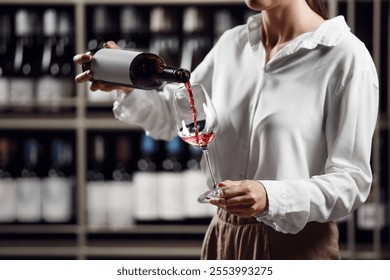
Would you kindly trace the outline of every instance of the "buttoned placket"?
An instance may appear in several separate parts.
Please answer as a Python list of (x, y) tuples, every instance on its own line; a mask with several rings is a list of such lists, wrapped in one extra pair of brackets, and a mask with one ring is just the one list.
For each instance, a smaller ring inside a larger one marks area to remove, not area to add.
[(261, 109), (261, 99), (264, 83), (265, 80), (271, 71), (273, 66), (276, 65), (279, 60), (296, 52), (301, 47), (301, 43), (312, 34), (312, 32), (303, 34), (294, 39), (283, 48), (276, 53), (267, 63), (265, 49), (262, 44), (261, 33), (261, 23), (253, 20), (248, 23), (248, 38), (259, 72), (259, 78), (260, 80), (257, 88), (253, 90), (253, 97), (249, 106), (250, 118), (249, 129), (249, 133), (245, 139), (242, 139), (243, 142), (242, 147), (243, 147), (242, 151), (247, 153), (245, 165), (243, 164), (239, 174), (242, 179), (247, 178), (250, 174), (246, 173), (248, 172), (251, 148), (250, 150), (250, 139), (252, 139), (252, 134), (254, 133), (253, 128), (255, 126), (254, 121), (256, 114), (258, 114)]
[(248, 37), (258, 69), (258, 76), (260, 80), (257, 87), (253, 91), (253, 95), (249, 107), (250, 117), (249, 128), (249, 132), (247, 136), (243, 145), (245, 145), (245, 150), (247, 154), (245, 155), (246, 161), (241, 170), (240, 175), (242, 179), (248, 178), (248, 170), (251, 150), (250, 147), (250, 139), (252, 139), (253, 128), (254, 124), (254, 119), (257, 111), (260, 109), (261, 95), (264, 83), (264, 79), (266, 78), (266, 72), (267, 68), (265, 63), (266, 59), (265, 49), (262, 47), (260, 23), (253, 20), (248, 25)]

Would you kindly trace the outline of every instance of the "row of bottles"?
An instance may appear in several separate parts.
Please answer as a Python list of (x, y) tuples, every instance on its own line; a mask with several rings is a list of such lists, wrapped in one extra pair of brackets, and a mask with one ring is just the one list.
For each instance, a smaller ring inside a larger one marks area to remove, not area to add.
[[(157, 141), (138, 131), (132, 132), (92, 132), (88, 134), (88, 165), (86, 190), (87, 194), (86, 209), (88, 225), (96, 227), (124, 227), (140, 224), (180, 223), (210, 218), (216, 211), (216, 207), (206, 204), (198, 204), (196, 197), (207, 189), (205, 178), (199, 167), (202, 150), (186, 144), (178, 137), (168, 141)], [(34, 132), (35, 136), (26, 138), (21, 133), (2, 131), (1, 135), (11, 135), (0, 137), (0, 223), (68, 223), (75, 220), (75, 189), (74, 134), (70, 132), (59, 133), (58, 138)], [(366, 203), (356, 211), (354, 215), (338, 221), (342, 243), (348, 240), (348, 223), (354, 227), (356, 241), (360, 243), (372, 243), (374, 230), (380, 229), (383, 243), (389, 239), (389, 225), (386, 214), (388, 210), (387, 202), (388, 190), (381, 188), (379, 204), (371, 194)]]
[(65, 6), (56, 6), (52, 8), (37, 6), (10, 6), (2, 6), (0, 13), (0, 111), (11, 112), (50, 112), (55, 113), (61, 110), (68, 111), (72, 104), (71, 99), (74, 95), (74, 67), (72, 59), (75, 52), (74, 37), (74, 13), (73, 8)]
[(73, 197), (75, 180), (74, 175), (74, 153), (73, 148), (68, 139), (60, 138), (46, 139), (35, 137), (22, 139), (14, 137), (7, 137), (1, 136), (0, 142), (0, 223), (68, 223), (72, 221), (74, 213)]
[[(86, 209), (87, 221), (90, 226), (101, 227), (107, 226), (124, 227), (136, 224), (183, 223), (181, 222), (201, 223), (210, 218), (217, 211), (214, 206), (199, 203), (195, 200), (199, 194), (207, 190), (205, 178), (200, 169), (201, 150), (185, 144), (178, 136), (170, 141), (156, 141), (139, 131), (127, 132), (88, 132), (88, 140), (86, 186)], [(54, 136), (43, 131), (24, 132), (7, 130), (1, 132), (0, 143), (0, 223), (74, 223), (76, 215), (76, 195), (75, 134), (69, 131), (59, 132)], [(26, 138), (24, 134), (35, 134)]]
[(181, 223), (187, 221), (195, 222), (210, 218), (215, 212), (216, 208), (210, 205), (200, 205), (196, 200), (197, 196), (207, 189), (205, 178), (199, 167), (201, 155), (201, 150), (187, 145), (178, 137), (170, 141), (156, 141), (142, 133), (132, 137), (121, 135), (109, 139), (103, 135), (98, 133), (91, 136), (89, 142), (91, 147), (89, 165), (87, 176), (87, 216), (88, 224), (93, 227), (124, 227), (141, 224)]

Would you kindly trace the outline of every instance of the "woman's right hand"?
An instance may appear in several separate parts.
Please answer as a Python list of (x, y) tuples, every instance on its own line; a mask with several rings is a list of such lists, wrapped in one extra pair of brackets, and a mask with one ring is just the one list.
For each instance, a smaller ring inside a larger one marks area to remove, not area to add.
[[(124, 87), (110, 84), (102, 81), (93, 81), (90, 87), (91, 91), (101, 90), (104, 91), (122, 90), (126, 93), (130, 93), (133, 89), (128, 87)], [(93, 57), (94, 56), (90, 53), (88, 52), (84, 54), (79, 54), (75, 55), (73, 59), (74, 63), (79, 64), (87, 63), (92, 61)], [(88, 70), (84, 72), (79, 74), (75, 77), (75, 82), (78, 83), (83, 83), (89, 81), (93, 78), (93, 72), (90, 70)], [(112, 41), (109, 41), (103, 44), (104, 49), (105, 48), (114, 48), (119, 49), (119, 47), (116, 43)]]

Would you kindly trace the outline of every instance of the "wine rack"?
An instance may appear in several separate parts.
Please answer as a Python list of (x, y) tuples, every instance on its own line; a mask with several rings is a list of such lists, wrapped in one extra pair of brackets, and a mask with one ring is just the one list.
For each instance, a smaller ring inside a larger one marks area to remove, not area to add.
[[(6, 195), (14, 199), (0, 205), (0, 259), (199, 259), (202, 239), (212, 214), (211, 208), (202, 212), (187, 209), (181, 217), (164, 217), (148, 212), (150, 216), (139, 215), (121, 198), (131, 198), (134, 194), (136, 177), (140, 178), (137, 162), (148, 154), (142, 147), (145, 136), (140, 128), (116, 121), (111, 111), (114, 96), (106, 93), (89, 93), (87, 86), (73, 83), (73, 76), (81, 70), (70, 62), (73, 56), (95, 46), (105, 40), (114, 40), (123, 47), (130, 47), (157, 52), (171, 65), (183, 64), (192, 70), (227, 27), (243, 23), (252, 12), (240, 0), (168, 0), (164, 1), (152, 0), (137, 1), (133, 0), (60, 0), (55, 2), (46, 0), (0, 0), (0, 67), (0, 156), (0, 178), (5, 172), (5, 164), (12, 185), (21, 177), (21, 171), (28, 167), (41, 182), (40, 196), (35, 196), (42, 209), (38, 217), (23, 218), (23, 203), (18, 203), (18, 194), (6, 193), (5, 180), (0, 181), (0, 202)], [(372, 164), (374, 180), (371, 194), (365, 206), (339, 222), (342, 257), (346, 259), (390, 259), (390, 214), (389, 168), (390, 90), (390, 20), (389, 0), (326, 0), (330, 16), (344, 15), (353, 31), (366, 45), (374, 59), (380, 79), (380, 113), (372, 149)], [(31, 41), (35, 43), (30, 46), (36, 57), (26, 57), (32, 61), (20, 65), (35, 65), (34, 59), (40, 59), (39, 65), (46, 64), (39, 69), (12, 70), (5, 67), (16, 60), (9, 50), (18, 49), (17, 42), (24, 46)], [(157, 141), (153, 144), (154, 170), (146, 170), (149, 178), (158, 178), (163, 171), (162, 162), (168, 155), (166, 142)], [(68, 179), (66, 187), (45, 196), (42, 182), (53, 174), (54, 169)], [(175, 156), (182, 166), (182, 175), (188, 171), (187, 162), (198, 160), (198, 156), (186, 147), (179, 147), (180, 153)], [(121, 159), (116, 157), (116, 146), (127, 150), (131, 158)], [(56, 48), (49, 49), (53, 44), (57, 46), (56, 63), (48, 66), (43, 57), (54, 56)], [(67, 204), (56, 208), (55, 195), (66, 198)], [(125, 184), (115, 184), (114, 173), (124, 179)], [(57, 214), (49, 218), (43, 209)], [(15, 92), (24, 93), (19, 97), (10, 95)], [(128, 170), (130, 174), (123, 173), (123, 165)], [(128, 183), (133, 189), (123, 187)]]

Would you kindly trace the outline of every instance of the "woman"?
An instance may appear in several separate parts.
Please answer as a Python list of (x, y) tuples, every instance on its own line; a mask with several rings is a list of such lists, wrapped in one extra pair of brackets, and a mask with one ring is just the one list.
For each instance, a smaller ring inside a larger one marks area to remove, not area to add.
[[(217, 177), (223, 179), (221, 185), (229, 186), (219, 198), (211, 202), (219, 208), (206, 233), (202, 251), (202, 259), (339, 259), (338, 232), (334, 220), (346, 216), (362, 204), (368, 196), (372, 180), (370, 165), (371, 142), (376, 123), (378, 108), (378, 79), (372, 60), (364, 45), (352, 34), (342, 16), (327, 20), (322, 1), (288, 0), (246, 0), (247, 7), (262, 12), (250, 18), (246, 24), (227, 31), (192, 74), (191, 82), (203, 84), (211, 96), (219, 116), (220, 126), (217, 137), (210, 146), (210, 154), (217, 170)], [(115, 116), (120, 120), (140, 125), (155, 138), (168, 139), (177, 135), (171, 121), (171, 95), (169, 87), (165, 87), (164, 92), (154, 94), (128, 89), (119, 93), (114, 105)], [(118, 88), (96, 81), (90, 88), (109, 90)], [(94, 76), (90, 72), (77, 75), (76, 82), (84, 82)], [(74, 62), (81, 63), (91, 59), (90, 55), (77, 55)], [(105, 47), (116, 47), (114, 43), (108, 42)]]

